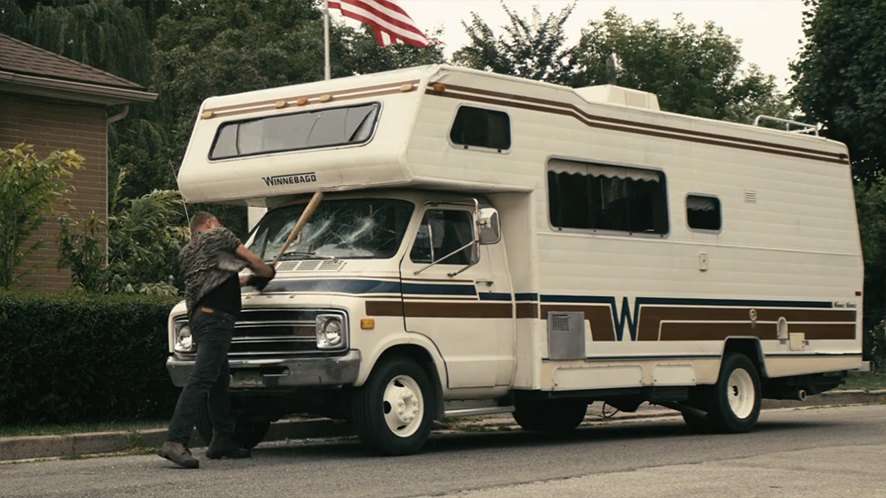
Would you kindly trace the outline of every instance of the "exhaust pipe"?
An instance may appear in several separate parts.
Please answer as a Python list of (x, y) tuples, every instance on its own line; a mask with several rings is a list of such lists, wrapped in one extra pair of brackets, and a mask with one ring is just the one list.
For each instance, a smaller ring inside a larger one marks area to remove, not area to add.
[(805, 389), (782, 389), (780, 390), (774, 391), (767, 393), (765, 397), (770, 399), (785, 400), (789, 400), (806, 401), (807, 393)]

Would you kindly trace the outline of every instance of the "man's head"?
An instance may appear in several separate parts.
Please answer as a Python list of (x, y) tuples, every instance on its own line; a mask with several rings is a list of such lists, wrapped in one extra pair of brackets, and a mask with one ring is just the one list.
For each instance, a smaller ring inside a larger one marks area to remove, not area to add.
[(190, 226), (191, 235), (208, 231), (218, 227), (222, 226), (217, 217), (210, 213), (205, 211), (198, 211), (191, 217)]

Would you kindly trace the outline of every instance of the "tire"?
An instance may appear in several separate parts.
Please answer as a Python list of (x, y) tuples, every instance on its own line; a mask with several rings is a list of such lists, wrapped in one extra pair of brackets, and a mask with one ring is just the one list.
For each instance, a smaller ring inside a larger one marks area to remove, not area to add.
[(718, 380), (708, 404), (709, 408), (707, 420), (715, 431), (723, 433), (740, 433), (747, 432), (753, 428), (759, 417), (761, 406), (761, 385), (758, 372), (753, 362), (746, 355), (735, 353), (728, 353), (722, 362)]
[(527, 402), (519, 402), (515, 404), (514, 419), (524, 430), (551, 433), (565, 433), (574, 430), (584, 419), (587, 413), (587, 402), (568, 399), (556, 399)]
[[(247, 414), (241, 414), (236, 417), (235, 429), (232, 437), (234, 441), (240, 444), (243, 448), (252, 449), (264, 439), (270, 427), (270, 421), (266, 419), (258, 417), (254, 417)], [(207, 445), (211, 442), (213, 428), (208, 412), (208, 407), (204, 404), (198, 413), (198, 417), (195, 425), (199, 435)]]
[(354, 391), (351, 406), (351, 419), (362, 444), (371, 452), (391, 456), (413, 454), (420, 450), (429, 437), (434, 417), (433, 408), (436, 404), (430, 379), (426, 371), (412, 359), (395, 357), (384, 360), (378, 364), (366, 383)]

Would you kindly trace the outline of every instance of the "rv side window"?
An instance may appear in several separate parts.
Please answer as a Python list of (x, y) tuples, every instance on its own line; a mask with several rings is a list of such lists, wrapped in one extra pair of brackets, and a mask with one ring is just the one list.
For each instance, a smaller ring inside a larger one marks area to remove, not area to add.
[(453, 143), (467, 147), (472, 146), (494, 149), (500, 151), (509, 149), (511, 144), (509, 116), (503, 112), (465, 106), (459, 108), (450, 132), (450, 138)]
[(214, 160), (268, 153), (363, 143), (369, 141), (373, 132), (379, 111), (380, 105), (376, 103), (355, 106), (320, 110), (223, 123), (219, 127), (208, 158)]
[[(477, 261), (472, 261), (474, 252), (469, 244), (473, 239), (473, 217), (468, 211), (435, 209), (425, 213), (410, 255), (411, 260), (416, 263), (435, 263), (458, 265), (466, 265)], [(464, 248), (457, 252), (458, 248)]]
[(551, 226), (558, 228), (609, 230), (635, 233), (668, 234), (668, 222), (665, 178), (662, 172), (653, 170), (613, 166), (554, 159), (549, 162), (548, 173), (549, 210)]
[(687, 206), (687, 220), (689, 227), (693, 229), (710, 230), (720, 230), (722, 225), (722, 219), (720, 203), (719, 199), (713, 196), (693, 195), (689, 195), (686, 200)]

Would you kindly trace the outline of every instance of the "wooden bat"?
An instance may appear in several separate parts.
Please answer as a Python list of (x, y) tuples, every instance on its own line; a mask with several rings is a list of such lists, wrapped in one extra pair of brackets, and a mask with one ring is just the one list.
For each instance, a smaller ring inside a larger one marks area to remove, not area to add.
[(322, 192), (319, 191), (314, 193), (311, 199), (300, 216), (276, 258), (274, 260), (271, 266), (275, 268), (281, 257), (296, 238), (304, 226), (310, 219), (310, 218), (322, 200), (323, 196)]

